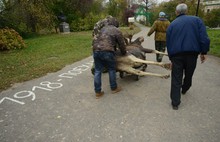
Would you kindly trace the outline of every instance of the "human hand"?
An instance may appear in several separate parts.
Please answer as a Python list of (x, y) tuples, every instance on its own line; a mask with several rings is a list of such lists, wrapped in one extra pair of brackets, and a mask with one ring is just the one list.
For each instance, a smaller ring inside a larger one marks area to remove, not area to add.
[(169, 65), (169, 70), (172, 70), (172, 62), (170, 62)]
[(201, 63), (204, 63), (207, 57), (206, 56), (201, 54), (200, 57)]
[(172, 70), (172, 63), (171, 62), (169, 63), (161, 63), (162, 67), (168, 70)]
[(126, 53), (121, 53), (122, 56), (126, 56), (128, 53), (128, 51), (124, 52)]

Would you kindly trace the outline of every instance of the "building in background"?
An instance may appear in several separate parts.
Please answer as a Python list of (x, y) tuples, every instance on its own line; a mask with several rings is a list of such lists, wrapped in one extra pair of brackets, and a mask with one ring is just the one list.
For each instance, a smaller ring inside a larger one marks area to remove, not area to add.
[(201, 0), (201, 4), (205, 5), (204, 6), (204, 12), (207, 13), (214, 9), (220, 9), (220, 0)]

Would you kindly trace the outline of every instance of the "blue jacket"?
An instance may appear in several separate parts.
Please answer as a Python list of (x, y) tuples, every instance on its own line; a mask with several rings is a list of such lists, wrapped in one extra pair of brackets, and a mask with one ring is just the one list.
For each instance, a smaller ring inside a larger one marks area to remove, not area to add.
[(193, 16), (184, 15), (180, 15), (171, 23), (166, 32), (167, 50), (169, 57), (175, 56), (175, 55), (191, 53), (198, 54), (206, 54), (209, 50), (210, 43), (210, 39), (208, 37), (206, 30), (206, 28), (203, 22), (199, 17)]

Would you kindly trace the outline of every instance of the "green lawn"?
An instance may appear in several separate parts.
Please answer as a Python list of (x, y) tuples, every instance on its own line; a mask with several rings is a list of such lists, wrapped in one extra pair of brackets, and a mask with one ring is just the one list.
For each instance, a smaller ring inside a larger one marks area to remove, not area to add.
[(82, 32), (66, 34), (59, 34), (49, 35), (32, 38), (25, 40), (26, 45), (27, 43), (27, 48), (19, 50), (16, 50), (0, 52), (0, 62), (1, 60), (0, 69), (0, 91), (5, 89), (9, 87), (16, 82), (20, 82), (33, 79), (44, 75), (47, 73), (56, 71), (62, 69), (64, 66), (80, 60), (91, 55), (92, 52), (91, 47), (92, 40), (91, 31), (87, 32)]
[[(0, 92), (8, 88), (15, 83), (21, 82), (29, 80), (40, 77), (50, 72), (54, 72), (59, 70), (63, 68), (64, 66), (68, 65), (92, 55), (92, 51), (91, 47), (92, 41), (92, 31), (85, 32), (76, 32), (68, 34), (60, 34), (46, 35), (32, 38), (28, 39), (25, 39), (25, 41), (27, 48), (19, 50), (15, 50), (0, 52)], [(121, 28), (122, 32), (129, 31), (128, 34), (133, 34), (140, 31), (137, 27), (132, 31), (125, 27)]]
[[(54, 72), (59, 70), (63, 68), (64, 66), (68, 65), (92, 55), (91, 45), (92, 43), (92, 31), (88, 31), (86, 32), (76, 32), (68, 34), (57, 34), (41, 36), (33, 38), (27, 39), (25, 41), (27, 48), (19, 50), (15, 50), (0, 52), (0, 92), (8, 88), (15, 83), (29, 80), (40, 77), (50, 72)], [(211, 49), (210, 54), (220, 57), (220, 30), (208, 30), (208, 33), (211, 40)], [(136, 28), (132, 31), (127, 28), (121, 28), (122, 32), (128, 31), (129, 34), (133, 34), (140, 31)]]
[(207, 31), (211, 41), (210, 52), (209, 53), (218, 57), (220, 57), (220, 30), (216, 30), (211, 29), (207, 30)]

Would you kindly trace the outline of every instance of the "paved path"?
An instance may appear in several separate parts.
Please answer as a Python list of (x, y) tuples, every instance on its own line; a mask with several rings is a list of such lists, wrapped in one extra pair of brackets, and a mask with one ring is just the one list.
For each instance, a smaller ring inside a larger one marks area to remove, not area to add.
[[(90, 71), (92, 63), (92, 56), (81, 61), (68, 66), (55, 73), (51, 73), (43, 77), (15, 85), (11, 88), (0, 93), (0, 141), (3, 142), (96, 142), (193, 142), (219, 142), (220, 138), (220, 59), (209, 55), (207, 62), (203, 64), (198, 63), (193, 80), (193, 86), (185, 96), (182, 96), (182, 103), (177, 111), (171, 109), (169, 96), (170, 84), (170, 79), (163, 79), (149, 76), (141, 77), (139, 81), (135, 81), (132, 76), (127, 76), (122, 79), (118, 77), (118, 84), (123, 87), (123, 90), (117, 94), (111, 94), (110, 91), (107, 74), (103, 74), (103, 88), (106, 94), (100, 99), (95, 99), (93, 88), (93, 76)], [(145, 41), (142, 46), (154, 49), (154, 43), (153, 36), (146, 38), (146, 34), (149, 29), (141, 26), (142, 31), (134, 37), (145, 36)], [(171, 73), (160, 67), (149, 65), (146, 71), (162, 73)], [(147, 59), (155, 61), (155, 55), (148, 55)], [(168, 58), (164, 57), (164, 62), (169, 62)]]

